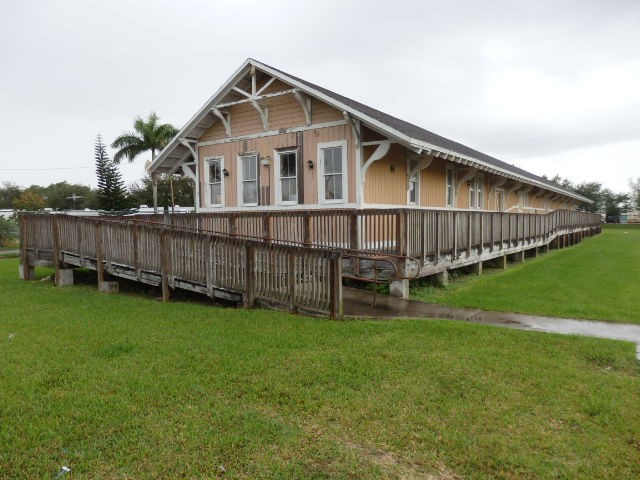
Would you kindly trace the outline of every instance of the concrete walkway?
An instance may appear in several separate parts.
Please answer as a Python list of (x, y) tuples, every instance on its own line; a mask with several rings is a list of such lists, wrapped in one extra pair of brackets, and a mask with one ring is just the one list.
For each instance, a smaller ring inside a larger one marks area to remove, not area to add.
[(456, 320), (486, 324), (525, 330), (564, 334), (572, 334), (632, 342), (636, 344), (636, 356), (640, 360), (640, 324), (630, 324), (560, 318), (503, 312), (490, 311), (468, 308), (460, 308), (405, 299), (378, 294), (376, 298), (376, 307), (373, 306), (373, 296), (372, 292), (351, 288), (343, 287), (344, 317), (357, 318), (380, 318), (384, 319), (401, 318), (431, 318)]

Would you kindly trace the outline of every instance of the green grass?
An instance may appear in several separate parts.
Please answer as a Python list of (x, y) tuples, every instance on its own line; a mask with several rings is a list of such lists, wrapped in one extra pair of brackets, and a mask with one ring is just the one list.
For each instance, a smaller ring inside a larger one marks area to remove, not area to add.
[(110, 296), (97, 294), (95, 284), (56, 288), (50, 282), (17, 280), (17, 260), (0, 260), (0, 478), (52, 478), (64, 464), (72, 469), (71, 478), (143, 479), (147, 478), (310, 479), (445, 478), (638, 478), (640, 474), (640, 372), (631, 343), (526, 332), (458, 322), (406, 320), (333, 322), (269, 311), (225, 309), (193, 302), (158, 303), (149, 294), (129, 293)]
[(566, 249), (556, 250), (536, 258), (527, 259), (524, 264), (512, 264), (506, 271), (494, 269), (486, 270), (484, 276), (468, 275), (456, 277), (450, 285), (444, 288), (422, 285), (412, 289), (411, 297), (420, 300), (462, 307), (470, 307), (488, 310), (509, 311), (572, 318), (580, 318), (624, 322), (640, 323), (640, 226), (615, 225), (605, 227), (601, 235), (585, 239), (581, 244)]

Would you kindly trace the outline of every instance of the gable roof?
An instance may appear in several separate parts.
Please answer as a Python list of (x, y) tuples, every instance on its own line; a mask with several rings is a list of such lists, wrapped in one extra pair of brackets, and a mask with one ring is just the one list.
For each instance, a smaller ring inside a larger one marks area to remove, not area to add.
[(189, 149), (180, 142), (184, 138), (197, 138), (214, 123), (210, 110), (231, 92), (234, 85), (254, 67), (280, 80), (293, 86), (300, 91), (347, 113), (369, 127), (387, 135), (412, 149), (445, 158), (456, 163), (467, 165), (530, 185), (543, 188), (591, 204), (591, 200), (544, 178), (444, 137), (359, 102), (255, 60), (248, 58), (234, 74), (205, 104), (187, 123), (174, 139), (160, 153), (150, 168), (151, 172), (171, 169), (163, 168), (163, 164), (177, 164), (189, 154)]

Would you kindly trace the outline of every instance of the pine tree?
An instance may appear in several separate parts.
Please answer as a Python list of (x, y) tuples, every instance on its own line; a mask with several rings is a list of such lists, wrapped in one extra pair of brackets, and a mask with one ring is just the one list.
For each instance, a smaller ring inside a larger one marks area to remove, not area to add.
[(122, 210), (128, 208), (128, 202), (127, 195), (121, 175), (116, 165), (109, 158), (100, 134), (96, 137), (95, 152), (96, 171), (98, 183), (98, 208), (103, 210), (114, 211)]

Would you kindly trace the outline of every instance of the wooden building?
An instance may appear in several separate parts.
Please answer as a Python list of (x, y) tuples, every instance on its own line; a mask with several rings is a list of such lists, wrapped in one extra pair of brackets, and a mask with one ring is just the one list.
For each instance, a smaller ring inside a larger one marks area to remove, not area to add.
[(502, 161), (252, 59), (248, 59), (195, 114), (178, 134), (159, 155), (150, 167), (152, 173), (184, 173), (196, 181), (196, 211), (326, 208), (414, 207), (528, 213), (545, 213), (559, 209), (574, 210), (577, 204), (589, 200), (556, 184)]

